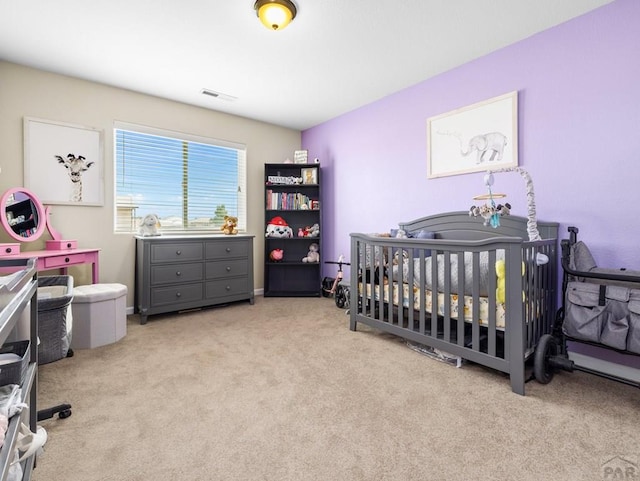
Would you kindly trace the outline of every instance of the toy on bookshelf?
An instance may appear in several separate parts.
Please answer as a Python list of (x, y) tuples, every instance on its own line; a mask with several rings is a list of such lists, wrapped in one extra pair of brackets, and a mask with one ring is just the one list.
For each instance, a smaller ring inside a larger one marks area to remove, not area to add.
[(293, 238), (293, 230), (289, 226), (285, 220), (281, 216), (277, 216), (272, 218), (269, 222), (266, 227), (266, 237), (287, 238)]
[(309, 245), (309, 250), (307, 254), (308, 255), (303, 258), (302, 257), (302, 262), (307, 263), (319, 263), (320, 260), (319, 247), (317, 243), (313, 243)]
[(284, 256), (284, 252), (283, 249), (273, 249), (270, 253), (269, 257), (271, 261), (277, 262), (282, 261)]

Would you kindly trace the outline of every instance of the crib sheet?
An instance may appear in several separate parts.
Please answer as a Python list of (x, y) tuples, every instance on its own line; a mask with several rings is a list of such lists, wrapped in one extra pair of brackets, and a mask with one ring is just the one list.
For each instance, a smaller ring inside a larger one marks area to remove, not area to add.
[[(405, 309), (410, 307), (410, 293), (409, 289), (413, 289), (413, 310), (420, 310), (420, 290), (415, 286), (404, 283), (400, 289), (397, 283), (393, 283), (393, 306), (400, 306), (399, 294), (402, 290), (402, 305)], [(478, 323), (483, 326), (488, 326), (489, 314), (489, 297), (478, 297), (478, 306), (479, 316)], [(473, 296), (469, 295), (463, 295), (463, 317), (466, 322), (473, 322), (473, 316), (472, 318), (474, 303)], [(504, 303), (496, 303), (496, 328), (504, 331), (506, 315)], [(458, 319), (459, 315), (459, 294), (450, 294), (449, 297), (450, 314), (452, 319)], [(425, 299), (425, 311), (432, 314), (433, 308), (433, 294), (431, 290), (425, 289), (424, 293)], [(437, 301), (438, 315), (443, 316), (445, 305), (445, 293), (437, 293)], [(389, 284), (383, 284), (383, 302), (389, 303)], [(374, 291), (374, 300), (380, 301), (380, 285), (376, 284)], [(372, 284), (366, 284), (367, 299), (372, 299)], [(363, 292), (363, 286), (360, 282), (360, 292)]]

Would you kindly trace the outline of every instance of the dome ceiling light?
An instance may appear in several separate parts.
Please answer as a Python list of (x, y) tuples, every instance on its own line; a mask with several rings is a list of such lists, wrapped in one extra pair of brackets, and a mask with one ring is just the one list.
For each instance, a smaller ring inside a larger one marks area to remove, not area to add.
[(256, 0), (254, 7), (258, 17), (265, 27), (275, 31), (284, 29), (296, 16), (297, 10), (294, 4), (289, 0)]

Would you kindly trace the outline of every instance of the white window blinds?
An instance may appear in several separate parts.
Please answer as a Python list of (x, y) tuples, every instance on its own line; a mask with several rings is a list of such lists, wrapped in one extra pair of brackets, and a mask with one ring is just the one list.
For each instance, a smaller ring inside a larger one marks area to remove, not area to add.
[(137, 232), (140, 221), (145, 215), (152, 213), (159, 215), (161, 225), (160, 230), (165, 233), (219, 233), (225, 214), (238, 217), (238, 231), (246, 231), (246, 150), (243, 145), (127, 124), (116, 123), (114, 131), (115, 189), (116, 216), (115, 231), (126, 233)]

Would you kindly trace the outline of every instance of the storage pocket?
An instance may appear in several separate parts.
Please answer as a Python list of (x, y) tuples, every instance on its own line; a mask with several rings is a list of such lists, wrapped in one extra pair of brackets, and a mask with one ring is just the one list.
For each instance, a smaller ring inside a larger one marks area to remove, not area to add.
[(640, 290), (632, 290), (631, 299), (629, 303), (629, 330), (627, 340), (627, 350), (640, 355)]
[[(563, 328), (566, 335), (581, 340), (596, 342), (615, 349), (623, 350), (627, 349), (630, 318), (630, 302), (631, 290), (625, 287), (613, 286), (605, 286), (591, 283), (569, 282), (567, 289), (567, 295)], [(640, 339), (640, 333), (637, 334)]]
[(600, 294), (600, 290), (598, 285), (575, 282), (569, 282), (567, 288), (566, 293), (565, 312), (563, 326), (563, 330), (566, 335), (576, 339), (594, 342), (600, 342), (602, 327), (606, 319), (606, 305), (599, 305)]
[(606, 321), (603, 325), (600, 342), (606, 346), (621, 350), (625, 350), (627, 345), (627, 337), (629, 329), (629, 314), (628, 305), (615, 301), (611, 301), (607, 300), (606, 313)]

